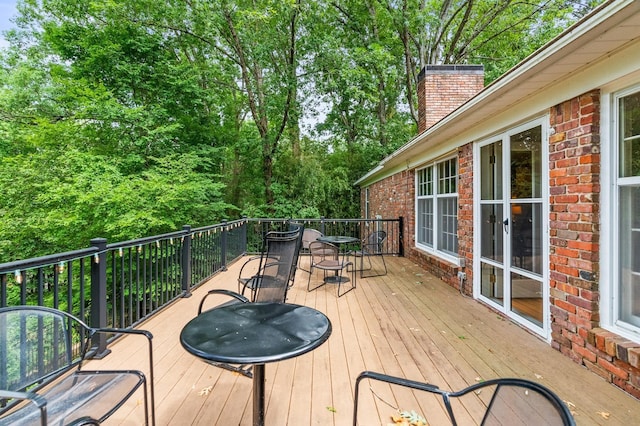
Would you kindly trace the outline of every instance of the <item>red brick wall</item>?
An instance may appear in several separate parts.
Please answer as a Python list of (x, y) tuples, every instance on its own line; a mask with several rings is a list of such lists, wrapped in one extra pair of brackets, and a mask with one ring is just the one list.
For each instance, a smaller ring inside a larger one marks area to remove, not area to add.
[[(370, 218), (374, 218), (377, 214), (386, 219), (404, 217), (404, 247), (405, 257), (407, 247), (413, 245), (414, 240), (410, 230), (413, 224), (414, 187), (414, 170), (406, 170), (381, 181), (369, 186), (369, 212)], [(361, 198), (362, 214), (364, 218), (365, 195), (365, 191), (361, 190)]]
[(599, 226), (600, 186), (600, 96), (598, 91), (592, 91), (553, 107), (550, 112), (550, 125), (555, 132), (549, 137), (550, 251), (550, 289), (552, 346), (579, 363), (640, 399), (640, 346), (599, 328), (599, 270), (600, 230)]
[(470, 143), (458, 149), (458, 171), (459, 175), (458, 180), (458, 250), (460, 258), (464, 261), (465, 266), (459, 270), (466, 273), (466, 279), (463, 285), (463, 292), (468, 295), (473, 295), (473, 144)]
[[(415, 169), (407, 170), (369, 186), (369, 203), (371, 216), (380, 215), (384, 218), (391, 218), (404, 217), (404, 252), (406, 257), (412, 260), (429, 272), (440, 278), (455, 288), (459, 289), (458, 271), (462, 270), (468, 275), (464, 285), (464, 293), (472, 295), (473, 201), (473, 151), (471, 143), (459, 149), (458, 154), (459, 178), (459, 214), (458, 218), (459, 240), (459, 255), (466, 260), (466, 268), (462, 269), (456, 265), (416, 248), (415, 237)], [(365, 206), (364, 197), (360, 205)], [(363, 198), (365, 192), (361, 191)]]

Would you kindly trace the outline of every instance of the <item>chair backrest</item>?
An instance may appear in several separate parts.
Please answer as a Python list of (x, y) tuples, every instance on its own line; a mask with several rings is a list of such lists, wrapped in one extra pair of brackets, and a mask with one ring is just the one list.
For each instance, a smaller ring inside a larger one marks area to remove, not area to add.
[(292, 231), (288, 232), (268, 232), (265, 239), (266, 248), (263, 254), (264, 258), (256, 284), (256, 290), (253, 302), (276, 302), (283, 303), (286, 298), (286, 293), (292, 272), (295, 271), (294, 261), (297, 249), (300, 243), (299, 237), (300, 231)]
[[(482, 420), (482, 425), (502, 425), (507, 424), (515, 426), (520, 425), (576, 425), (567, 407), (557, 395), (542, 385), (528, 380), (513, 378), (500, 378), (485, 381), (468, 387), (458, 392), (450, 392), (448, 397), (461, 399), (465, 397), (472, 397), (482, 394), (487, 403), (487, 407)], [(454, 416), (449, 403), (450, 416)]]
[[(504, 425), (552, 425), (575, 426), (575, 421), (565, 403), (553, 392), (541, 384), (524, 379), (512, 378), (504, 378), (492, 379), (477, 383), (457, 392), (445, 391), (431, 384), (414, 381), (369, 371), (365, 371), (359, 375), (356, 381), (353, 425), (357, 426), (359, 384), (364, 379), (370, 379), (426, 392), (436, 395), (444, 405), (451, 424), (455, 426), (459, 424)], [(437, 424), (443, 424), (441, 419)], [(429, 417), (425, 419), (429, 423)]]
[[(80, 319), (64, 311), (40, 306), (13, 306), (0, 309), (0, 398), (0, 424), (55, 424), (92, 425), (99, 424), (120, 408), (140, 386), (144, 386), (145, 424), (155, 424), (153, 377), (152, 335), (148, 332), (141, 330), (106, 328), (91, 328)], [(97, 333), (116, 334), (131, 334), (144, 336), (148, 339), (149, 369), (150, 373), (148, 382), (140, 370), (81, 370), (82, 364), (92, 347), (91, 340)], [(38, 393), (46, 385), (46, 393)], [(34, 403), (22, 404), (25, 399)]]
[(292, 267), (290, 275), (289, 286), (293, 285), (295, 279), (295, 275), (297, 271), (299, 255), (302, 248), (302, 240), (304, 233), (305, 229), (304, 224), (291, 222), (289, 226), (289, 231), (298, 232), (298, 237), (296, 245)]
[(339, 256), (339, 248), (332, 244), (324, 242), (318, 241), (311, 241), (309, 244), (309, 250), (311, 257), (311, 264), (315, 265), (325, 260), (338, 260)]
[(370, 234), (367, 238), (366, 243), (367, 249), (370, 253), (375, 254), (379, 254), (383, 252), (383, 244), (387, 236), (386, 231), (375, 231)]
[[(34, 385), (38, 388), (43, 386), (75, 367), (83, 356), (88, 344), (89, 329), (86, 325), (65, 312), (37, 306), (27, 306), (0, 308), (0, 389), (15, 391), (24, 391)], [(6, 401), (1, 401), (0, 406), (4, 406)]]
[(310, 249), (309, 248), (309, 244), (312, 242), (317, 240), (318, 238), (323, 236), (323, 233), (315, 229), (309, 228), (305, 228), (302, 237), (302, 248), (306, 250)]

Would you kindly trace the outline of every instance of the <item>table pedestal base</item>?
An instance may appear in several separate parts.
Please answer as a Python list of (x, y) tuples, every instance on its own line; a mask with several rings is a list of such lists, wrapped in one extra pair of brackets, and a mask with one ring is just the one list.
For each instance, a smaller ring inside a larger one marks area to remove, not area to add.
[(350, 278), (346, 277), (342, 277), (337, 275), (330, 275), (332, 276), (327, 276), (324, 278), (324, 282), (328, 284), (342, 284), (346, 283), (350, 281)]
[(253, 426), (264, 426), (265, 420), (265, 364), (256, 364), (253, 368)]

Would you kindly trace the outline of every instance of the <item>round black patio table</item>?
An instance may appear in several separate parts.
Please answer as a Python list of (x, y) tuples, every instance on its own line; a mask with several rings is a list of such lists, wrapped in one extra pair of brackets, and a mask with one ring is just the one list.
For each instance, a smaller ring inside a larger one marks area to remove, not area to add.
[(239, 303), (219, 307), (203, 312), (186, 324), (180, 335), (181, 344), (190, 353), (205, 360), (233, 364), (253, 364), (253, 425), (264, 425), (264, 396), (265, 363), (274, 362), (299, 356), (316, 348), (327, 340), (332, 330), (330, 321), (323, 313), (308, 307), (292, 304), (268, 303)]
[(340, 245), (345, 244), (350, 244), (355, 243), (360, 241), (360, 240), (354, 237), (346, 236), (324, 236), (316, 238), (318, 241), (325, 242), (340, 246)]

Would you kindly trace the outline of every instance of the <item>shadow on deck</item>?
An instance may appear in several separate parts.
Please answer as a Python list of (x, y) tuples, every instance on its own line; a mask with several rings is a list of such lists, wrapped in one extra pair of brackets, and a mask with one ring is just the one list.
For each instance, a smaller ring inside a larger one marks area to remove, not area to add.
[[(640, 402), (634, 399), (553, 349), (545, 342), (478, 302), (465, 296), (404, 258), (389, 258), (389, 275), (358, 280), (357, 289), (340, 298), (336, 297), (336, 287), (326, 286), (307, 293), (307, 272), (298, 271), (295, 285), (289, 293), (289, 302), (313, 307), (327, 314), (333, 325), (333, 332), (327, 343), (314, 351), (294, 359), (266, 365), (266, 423), (270, 425), (351, 425), (354, 383), (360, 371), (371, 370), (431, 383), (445, 389), (458, 390), (478, 381), (498, 377), (519, 377), (536, 381), (550, 388), (569, 404), (579, 425), (601, 424), (616, 425), (636, 424), (640, 416)], [(237, 289), (236, 279), (242, 260), (194, 291), (192, 297), (179, 300), (141, 325), (154, 334), (157, 425), (251, 425), (251, 380), (209, 365), (188, 354), (180, 345), (178, 338), (182, 326), (195, 315), (202, 295), (210, 288)], [(363, 410), (369, 417), (362, 425), (387, 425), (396, 408), (421, 412), (434, 425), (445, 424), (442, 409), (426, 412), (426, 408), (408, 391), (391, 392), (389, 388), (365, 392)], [(121, 339), (111, 346), (112, 353), (103, 360), (94, 362), (114, 368), (144, 368), (143, 357), (136, 354), (142, 350), (134, 340)], [(142, 425), (142, 394), (112, 416), (106, 424)]]

